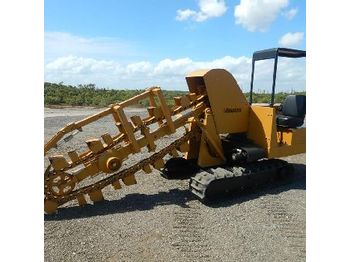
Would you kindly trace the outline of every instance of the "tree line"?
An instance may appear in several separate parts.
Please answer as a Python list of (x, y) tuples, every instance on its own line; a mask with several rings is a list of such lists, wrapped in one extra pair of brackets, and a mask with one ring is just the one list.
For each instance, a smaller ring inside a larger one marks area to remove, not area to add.
[[(144, 92), (144, 90), (122, 90), (98, 88), (93, 84), (79, 85), (78, 86), (66, 85), (62, 83), (56, 83), (44, 82), (44, 100), (45, 106), (61, 105), (62, 106), (87, 106), (104, 107), (114, 103), (122, 102), (140, 93)], [(185, 95), (188, 91), (177, 91), (163, 90), (164, 97), (169, 105), (173, 105), (174, 103), (173, 97)], [(258, 93), (253, 93), (253, 101), (259, 103), (268, 103), (271, 99), (271, 95), (267, 93), (262, 92)], [(306, 92), (280, 92), (275, 94), (275, 102), (278, 103), (283, 101), (288, 94), (306, 94)], [(148, 99), (140, 102), (139, 106), (144, 107), (148, 106)], [(244, 93), (247, 99), (249, 99), (249, 93)]]

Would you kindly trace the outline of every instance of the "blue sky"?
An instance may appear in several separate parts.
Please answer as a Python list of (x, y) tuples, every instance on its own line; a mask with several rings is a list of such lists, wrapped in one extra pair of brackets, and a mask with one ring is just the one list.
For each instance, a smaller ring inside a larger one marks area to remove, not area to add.
[[(202, 68), (220, 67), (228, 70), (236, 77), (242, 89), (247, 90), (249, 84), (251, 56), (254, 51), (279, 46), (305, 49), (305, 1), (275, 0), (185, 0), (181, 1), (171, 0), (121, 0), (117, 1), (107, 0), (96, 1), (88, 0), (45, 0), (44, 12), (45, 22), (45, 81), (62, 82), (69, 84), (94, 83), (99, 87), (118, 88), (145, 88), (151, 85), (159, 85), (166, 89), (186, 89), (184, 77), (190, 71)], [(305, 59), (297, 61), (281, 61), (279, 78), (282, 90), (305, 90)], [(270, 63), (262, 61), (261, 69), (262, 73), (257, 73), (257, 81), (261, 83), (261, 90), (270, 90)]]

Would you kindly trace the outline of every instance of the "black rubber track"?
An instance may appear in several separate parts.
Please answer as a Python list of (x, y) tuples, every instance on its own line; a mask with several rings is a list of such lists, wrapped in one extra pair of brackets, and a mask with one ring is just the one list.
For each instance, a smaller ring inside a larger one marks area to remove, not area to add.
[(210, 168), (203, 170), (190, 179), (190, 191), (201, 200), (205, 201), (214, 199), (216, 197), (225, 195), (251, 188), (254, 188), (267, 183), (273, 179), (277, 178), (281, 175), (285, 176), (287, 172), (291, 172), (290, 165), (286, 161), (275, 159), (270, 159), (268, 160), (263, 160), (239, 166), (230, 166)]

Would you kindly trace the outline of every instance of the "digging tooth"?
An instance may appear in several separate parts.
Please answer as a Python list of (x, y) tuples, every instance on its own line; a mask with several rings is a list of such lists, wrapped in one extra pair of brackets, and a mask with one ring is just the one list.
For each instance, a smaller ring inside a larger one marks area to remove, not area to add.
[(176, 149), (173, 149), (170, 153), (171, 156), (174, 157), (178, 157), (179, 155)]
[(181, 106), (185, 108), (189, 106), (191, 102), (189, 98), (186, 96), (182, 96), (181, 99)]
[(122, 188), (119, 180), (117, 180), (113, 182), (112, 185), (115, 190), (117, 190)]
[(155, 113), (154, 112), (156, 107), (152, 106), (148, 106), (150, 107), (147, 107), (147, 110), (149, 114), (149, 116), (154, 117), (155, 117)]
[(68, 154), (68, 155), (73, 163), (75, 163), (79, 161), (80, 159), (78, 153), (74, 150), (73, 151), (69, 151)]
[(165, 164), (163, 159), (160, 159), (156, 160), (153, 164), (154, 168), (158, 169), (158, 170), (162, 168), (163, 166), (164, 168), (164, 164)]
[(122, 179), (123, 183), (128, 186), (136, 184), (137, 182), (135, 178), (135, 176), (136, 175), (132, 174), (127, 176), (123, 178)]
[(82, 195), (78, 195), (77, 198), (77, 199), (79, 206), (83, 206), (87, 204), (84, 194), (80, 194)]
[(190, 93), (186, 95), (188, 96), (188, 97), (191, 101), (195, 101), (196, 99), (196, 95), (197, 97), (196, 93)]
[(147, 108), (149, 115), (155, 117), (157, 119), (162, 118), (163, 116), (162, 112), (160, 107), (155, 107), (151, 106)]
[(141, 130), (141, 132), (145, 137), (147, 140), (148, 143), (147, 146), (148, 149), (150, 153), (151, 152), (155, 151), (156, 147), (156, 146), (154, 142), (154, 138), (150, 135), (150, 131), (149, 127), (143, 127)]
[(65, 168), (69, 166), (69, 164), (66, 159), (65, 159), (63, 155), (56, 155), (49, 158), (50, 163), (54, 170), (60, 170)]
[(180, 107), (181, 105), (181, 97), (173, 97), (173, 98), (175, 105)]
[(133, 124), (134, 128), (138, 127), (144, 124), (143, 123), (143, 122), (140, 116), (136, 115), (135, 116), (131, 116), (130, 118)]
[(143, 167), (143, 171), (148, 174), (151, 173), (152, 173), (152, 169), (151, 169), (150, 165), (147, 165)]
[(103, 150), (104, 148), (102, 142), (98, 139), (90, 139), (86, 141), (86, 143), (89, 148), (93, 153), (97, 153)]
[(90, 198), (94, 203), (104, 200), (104, 198), (101, 190), (97, 190), (93, 191), (88, 193), (88, 194)]
[(107, 133), (101, 136), (103, 140), (107, 145), (111, 145), (113, 143), (113, 139), (110, 134)]

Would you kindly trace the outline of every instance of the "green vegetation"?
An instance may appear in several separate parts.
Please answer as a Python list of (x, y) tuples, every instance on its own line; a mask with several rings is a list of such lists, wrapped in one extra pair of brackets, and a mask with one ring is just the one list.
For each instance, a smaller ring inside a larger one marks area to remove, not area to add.
[[(143, 92), (145, 90), (116, 90), (96, 88), (97, 87), (93, 84), (73, 86), (69, 85), (65, 85), (62, 83), (54, 83), (44, 82), (44, 102), (46, 106), (58, 105), (65, 106), (87, 106), (104, 107), (114, 103), (121, 102)], [(177, 96), (181, 96), (187, 93), (186, 91), (173, 91), (163, 90), (166, 101), (170, 105), (174, 105), (173, 97)], [(253, 101), (260, 103), (268, 103), (272, 97), (267, 93), (253, 93)], [(278, 104), (280, 102), (290, 93), (281, 93), (276, 93), (275, 100)], [(140, 105), (142, 107), (148, 106), (148, 100), (143, 100)], [(305, 92), (291, 92), (294, 94), (305, 94)], [(248, 100), (249, 98), (249, 93), (244, 93)]]
[[(253, 103), (270, 103), (271, 101), (271, 93), (267, 93), (263, 92), (261, 93), (253, 93)], [(283, 92), (275, 93), (274, 103), (281, 103), (285, 100), (286, 96), (291, 94), (300, 95), (306, 95), (306, 93), (305, 91), (299, 92), (294, 91), (287, 93), (288, 92)], [(248, 101), (249, 101), (249, 93), (244, 93), (245, 96)]]
[[(75, 86), (45, 82), (44, 85), (44, 102), (47, 106), (51, 105), (90, 106), (103, 107), (115, 103), (124, 101), (134, 96), (143, 92), (145, 90), (120, 90), (104, 89), (96, 88), (95, 84), (81, 85)], [(174, 102), (172, 97), (183, 95), (188, 92), (180, 91), (171, 91), (163, 90), (164, 97), (171, 106)], [(141, 102), (140, 106), (148, 106), (148, 102), (149, 101), (145, 100)]]

